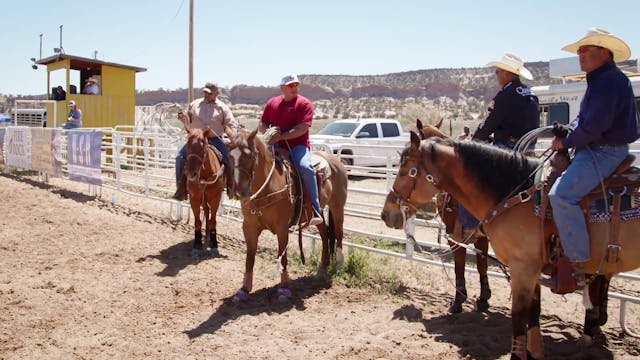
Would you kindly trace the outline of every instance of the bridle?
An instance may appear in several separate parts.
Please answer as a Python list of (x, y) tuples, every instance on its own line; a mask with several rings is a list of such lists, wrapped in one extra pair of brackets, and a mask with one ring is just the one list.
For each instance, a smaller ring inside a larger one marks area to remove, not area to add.
[(205, 186), (216, 182), (222, 173), (223, 168), (221, 167), (219, 172), (215, 176), (212, 180), (200, 180), (200, 173), (205, 162), (208, 158), (208, 154), (207, 147), (208, 145), (206, 139), (205, 139), (203, 147), (203, 155), (201, 156), (197, 154), (193, 153), (187, 155), (187, 163), (192, 158), (196, 158), (199, 164), (198, 167), (199, 170), (196, 175), (194, 180), (188, 176), (190, 180), (198, 183)]
[[(429, 174), (423, 166), (419, 165), (410, 168), (407, 175), (403, 176), (409, 176), (410, 180), (409, 182), (404, 184), (400, 189), (396, 189), (394, 184), (390, 193), (392, 197), (391, 201), (399, 205), (404, 218), (406, 218), (406, 214), (409, 208), (411, 208), (415, 211), (419, 210), (419, 205), (417, 205), (410, 200), (413, 193), (416, 190), (418, 177), (421, 171), (425, 171), (425, 179), (435, 185), (436, 183), (433, 175)], [(407, 159), (416, 160), (420, 165), (420, 158), (406, 156), (403, 160), (403, 162)]]

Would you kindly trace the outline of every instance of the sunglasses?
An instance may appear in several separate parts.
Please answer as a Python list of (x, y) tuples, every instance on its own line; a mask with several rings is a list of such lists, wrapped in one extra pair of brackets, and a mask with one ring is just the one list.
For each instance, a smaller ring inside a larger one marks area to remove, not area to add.
[(299, 83), (292, 83), (285, 85), (286, 87), (291, 89), (293, 88), (297, 88), (299, 87)]

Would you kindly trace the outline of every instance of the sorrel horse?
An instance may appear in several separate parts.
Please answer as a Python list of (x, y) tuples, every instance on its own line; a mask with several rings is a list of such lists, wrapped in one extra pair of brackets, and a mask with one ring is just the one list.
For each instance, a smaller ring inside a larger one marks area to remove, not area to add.
[[(403, 208), (405, 203), (419, 206), (428, 202), (438, 191), (445, 191), (453, 195), (476, 217), (482, 219), (485, 232), (490, 239), (497, 258), (510, 268), (512, 300), (512, 359), (525, 359), (528, 355), (541, 359), (544, 355), (539, 319), (540, 311), (540, 287), (538, 280), (547, 261), (543, 241), (550, 236), (553, 227), (548, 218), (544, 227), (535, 211), (536, 202), (526, 193), (518, 192), (519, 201), (512, 202), (505, 208), (505, 200), (515, 188), (520, 191), (540, 160), (474, 142), (456, 142), (449, 139), (430, 138), (421, 142), (417, 134), (412, 133), (410, 146), (403, 151), (399, 170), (393, 186), (393, 191), (388, 194), (381, 217), (389, 227), (399, 228), (403, 226)], [(591, 301), (595, 306), (586, 312), (584, 330), (585, 335), (598, 337), (603, 336), (600, 328), (606, 321), (606, 297), (609, 279), (616, 273), (632, 270), (640, 266), (640, 246), (634, 243), (640, 230), (640, 219), (636, 218), (622, 222), (619, 231), (619, 244), (625, 251), (620, 251), (618, 262), (605, 261), (609, 228), (608, 223), (589, 223), (591, 260), (585, 264), (585, 271), (590, 274), (602, 274), (595, 277), (584, 294), (586, 301)]]
[[(285, 301), (291, 297), (291, 292), (288, 287), (289, 279), (287, 271), (287, 247), (289, 240), (289, 229), (292, 225), (305, 226), (311, 216), (311, 209), (296, 211), (296, 204), (301, 197), (303, 186), (297, 186), (288, 162), (277, 160), (266, 145), (257, 135), (257, 129), (249, 133), (240, 131), (230, 146), (230, 155), (234, 177), (234, 196), (240, 199), (243, 216), (243, 231), (247, 248), (245, 270), (243, 284), (234, 297), (234, 301), (247, 301), (253, 286), (253, 270), (259, 235), (266, 229), (278, 236), (278, 264), (281, 276), (278, 297), (279, 301)], [(322, 240), (322, 249), (320, 271), (324, 273), (329, 264), (330, 251), (334, 255), (339, 266), (343, 262), (342, 249), (344, 211), (347, 195), (347, 186), (348, 182), (346, 170), (343, 165), (335, 156), (321, 152), (313, 152), (322, 158), (324, 163), (328, 168), (328, 177), (323, 181), (319, 180), (319, 199), (321, 208), (329, 207), (328, 217), (317, 228)]]
[(185, 172), (187, 176), (187, 186), (190, 204), (195, 220), (194, 241), (191, 253), (192, 258), (202, 255), (202, 221), (200, 214), (202, 208), (206, 225), (206, 233), (209, 239), (210, 256), (219, 256), (216, 228), (216, 216), (224, 187), (223, 176), (223, 168), (217, 155), (209, 145), (207, 138), (217, 135), (210, 129), (203, 130), (199, 129), (188, 129), (186, 148), (186, 157)]
[[(476, 299), (475, 306), (476, 311), (486, 311), (489, 306), (488, 300), (491, 296), (491, 292), (488, 280), (487, 272), (488, 268), (488, 239), (483, 233), (470, 230), (462, 230), (462, 224), (458, 215), (457, 200), (448, 194), (444, 193), (438, 193), (437, 198), (436, 205), (442, 221), (445, 225), (446, 233), (451, 236), (457, 242), (470, 243), (472, 241), (475, 247), (480, 253), (476, 255), (476, 265), (479, 275), (481, 289), (480, 294)], [(465, 274), (466, 258), (466, 249), (451, 241), (447, 241), (453, 253), (455, 276), (456, 277), (454, 298), (449, 307), (448, 312), (454, 314), (462, 312), (462, 304), (467, 300), (467, 294)], [(417, 118), (416, 125), (423, 140), (432, 137), (445, 138), (449, 137), (440, 130), (443, 120), (442, 118), (436, 125), (424, 124)]]

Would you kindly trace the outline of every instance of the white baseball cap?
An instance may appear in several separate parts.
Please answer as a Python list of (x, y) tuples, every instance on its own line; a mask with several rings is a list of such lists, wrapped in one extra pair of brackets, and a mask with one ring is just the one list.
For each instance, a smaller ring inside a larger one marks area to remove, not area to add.
[(286, 85), (288, 85), (294, 83), (300, 83), (300, 82), (297, 75), (293, 74), (288, 74), (282, 78), (280, 84), (281, 86)]

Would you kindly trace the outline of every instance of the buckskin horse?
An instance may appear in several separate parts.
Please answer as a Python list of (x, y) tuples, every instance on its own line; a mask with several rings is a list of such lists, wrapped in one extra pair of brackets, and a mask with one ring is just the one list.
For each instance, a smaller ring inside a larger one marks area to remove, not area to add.
[[(480, 253), (476, 255), (476, 267), (478, 271), (480, 279), (480, 294), (476, 299), (474, 308), (478, 311), (486, 311), (489, 306), (488, 300), (491, 296), (491, 292), (487, 276), (488, 264), (487, 256), (488, 250), (488, 240), (484, 233), (472, 231), (462, 229), (462, 224), (458, 215), (457, 200), (448, 194), (442, 192), (437, 195), (436, 205), (442, 221), (445, 225), (446, 233), (454, 238), (457, 243), (461, 242), (466, 243), (473, 242), (475, 247)], [(456, 290), (453, 301), (449, 305), (448, 312), (454, 314), (462, 312), (462, 304), (467, 300), (467, 293), (465, 275), (466, 255), (467, 255), (465, 247), (459, 245), (448, 239), (448, 243), (453, 253), (455, 274), (456, 280), (455, 282)], [(440, 130), (443, 120), (442, 117), (436, 125), (424, 124), (418, 119), (416, 121), (416, 126), (423, 140), (430, 137), (447, 138), (449, 137)]]
[(187, 176), (187, 188), (190, 204), (195, 220), (194, 240), (191, 255), (194, 259), (202, 254), (202, 221), (200, 214), (202, 208), (206, 225), (206, 233), (209, 239), (210, 256), (219, 256), (216, 228), (216, 217), (224, 186), (223, 177), (223, 168), (216, 153), (209, 144), (207, 138), (217, 135), (210, 129), (188, 129), (186, 148), (186, 157), (185, 172)]
[[(410, 146), (403, 151), (399, 170), (391, 192), (387, 196), (381, 216), (387, 226), (401, 229), (404, 215), (406, 203), (418, 206), (427, 203), (438, 191), (446, 191), (456, 198), (476, 217), (482, 219), (484, 230), (490, 239), (497, 258), (509, 267), (511, 279), (512, 307), (512, 359), (542, 358), (544, 354), (539, 320), (540, 310), (540, 287), (538, 280), (548, 261), (545, 240), (551, 236), (553, 225), (546, 215), (542, 221), (536, 212), (535, 190), (543, 187), (541, 182), (524, 185), (534, 170), (538, 167), (540, 160), (474, 142), (456, 142), (449, 139), (430, 138), (421, 142), (417, 134), (412, 133)], [(603, 337), (600, 327), (606, 322), (606, 299), (609, 279), (616, 273), (632, 270), (640, 266), (640, 247), (635, 243), (640, 229), (640, 218), (635, 216), (622, 220), (617, 231), (617, 245), (625, 251), (619, 251), (613, 262), (607, 259), (609, 224), (605, 222), (589, 222), (591, 260), (585, 264), (585, 271), (590, 274), (600, 274), (591, 278), (588, 290), (584, 292), (585, 302), (591, 301), (595, 307), (587, 310), (583, 332), (586, 336)], [(518, 195), (509, 196), (515, 188)], [(637, 178), (634, 191), (637, 196)]]
[[(233, 301), (247, 301), (253, 286), (253, 270), (259, 235), (266, 229), (277, 235), (278, 245), (278, 262), (281, 278), (277, 293), (279, 301), (286, 301), (292, 296), (288, 286), (289, 280), (287, 269), (287, 247), (289, 240), (289, 228), (294, 225), (298, 225), (300, 229), (306, 226), (312, 214), (309, 206), (302, 206), (301, 197), (303, 187), (297, 178), (293, 176), (293, 163), (276, 158), (257, 134), (257, 129), (250, 133), (239, 132), (230, 147), (230, 160), (234, 176), (233, 195), (240, 199), (243, 218), (243, 231), (247, 248), (243, 287), (236, 292)], [(312, 152), (312, 162), (316, 155), (323, 167), (325, 176), (318, 180), (320, 208), (329, 207), (328, 217), (317, 228), (322, 240), (322, 248), (320, 271), (324, 272), (328, 266), (330, 255), (334, 255), (339, 267), (343, 261), (342, 247), (344, 211), (347, 195), (347, 186), (348, 182), (346, 170), (342, 164), (335, 156), (321, 152)], [(302, 244), (299, 236), (301, 256), (303, 262)]]

